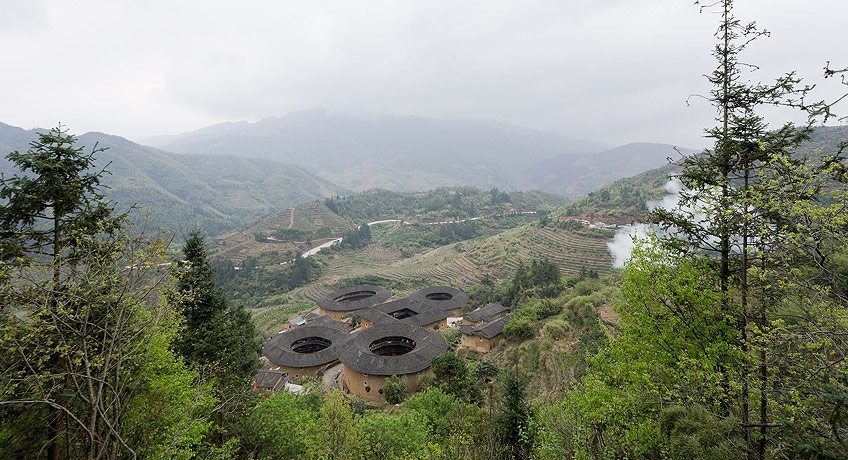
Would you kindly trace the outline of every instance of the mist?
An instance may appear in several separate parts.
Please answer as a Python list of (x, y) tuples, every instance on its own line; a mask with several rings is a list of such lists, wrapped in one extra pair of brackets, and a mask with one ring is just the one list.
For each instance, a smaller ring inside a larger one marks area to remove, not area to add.
[[(608, 250), (614, 259), (613, 264), (613, 268), (623, 268), (627, 261), (629, 261), (636, 243), (647, 239), (649, 235), (656, 233), (659, 230), (654, 226), (649, 224), (639, 223), (619, 229), (611, 241), (607, 243)], [(646, 202), (646, 207), (650, 210), (660, 209), (673, 210), (679, 207), (680, 192), (684, 189), (682, 183), (676, 179), (670, 179), (664, 186), (667, 193), (661, 200)]]

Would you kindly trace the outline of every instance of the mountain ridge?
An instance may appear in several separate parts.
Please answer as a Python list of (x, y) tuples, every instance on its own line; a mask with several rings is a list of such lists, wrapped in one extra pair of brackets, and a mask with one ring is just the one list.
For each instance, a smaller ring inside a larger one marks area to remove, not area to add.
[[(123, 137), (99, 132), (89, 132), (77, 136), (77, 145), (90, 149), (96, 144), (107, 149), (96, 156), (98, 168), (109, 164), (108, 173), (103, 180), (108, 198), (116, 202), (120, 210), (126, 210), (135, 203), (142, 209), (134, 210), (134, 221), (141, 222), (146, 213), (147, 224), (173, 231), (182, 230), (189, 225), (197, 225), (212, 234), (239, 227), (254, 219), (303, 202), (347, 193), (347, 190), (313, 175), (299, 167), (262, 159), (248, 159), (222, 155), (181, 155), (135, 143)], [(18, 172), (4, 156), (13, 150), (26, 151), (41, 129), (28, 130), (0, 123), (0, 170), (5, 176)]]
[[(176, 135), (154, 137), (145, 140), (165, 149), (185, 154), (224, 153), (247, 157), (271, 158), (300, 165), (319, 176), (356, 191), (379, 187), (400, 191), (421, 191), (446, 186), (498, 187), (509, 190), (540, 190), (576, 197), (606, 183), (661, 165), (654, 155), (630, 152), (627, 169), (609, 167), (621, 163), (620, 158), (608, 158), (602, 154), (615, 151), (596, 142), (570, 139), (553, 132), (542, 131), (492, 120), (467, 119), (443, 120), (409, 116), (387, 115), (369, 119), (361, 119), (329, 115), (321, 111), (303, 111), (253, 122), (227, 122)], [(549, 162), (569, 158), (568, 164), (557, 168), (555, 176), (539, 181), (539, 170), (551, 174)], [(662, 150), (672, 150), (671, 146), (663, 145)], [(594, 178), (582, 178), (588, 174), (595, 174)]]

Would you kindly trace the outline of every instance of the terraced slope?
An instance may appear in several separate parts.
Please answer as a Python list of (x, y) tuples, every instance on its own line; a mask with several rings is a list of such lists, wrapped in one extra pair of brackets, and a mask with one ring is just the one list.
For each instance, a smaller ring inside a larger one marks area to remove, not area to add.
[(528, 264), (535, 258), (547, 258), (558, 264), (564, 275), (578, 275), (583, 270), (592, 270), (602, 273), (610, 270), (613, 261), (606, 248), (607, 239), (588, 236), (561, 229), (540, 228), (536, 225), (526, 225), (483, 239), (466, 242), (460, 245), (447, 245), (403, 259), (398, 251), (374, 245), (358, 250), (333, 254), (326, 259), (327, 265), (320, 280), (291, 292), (294, 299), (314, 300), (330, 291), (345, 280), (367, 278), (380, 280), (398, 294), (405, 294), (426, 285), (443, 284), (465, 289), (488, 275), (497, 278), (509, 277), (521, 263)]
[[(229, 259), (238, 264), (248, 257), (256, 257), (264, 253), (275, 251), (282, 253), (289, 251), (303, 251), (344, 233), (352, 227), (348, 220), (335, 214), (326, 207), (322, 201), (311, 201), (285, 210), (254, 222), (242, 230), (226, 233), (216, 238), (216, 244), (213, 257)], [(289, 229), (300, 230), (318, 235), (306, 244), (306, 242), (257, 242), (254, 235), (259, 233), (268, 235), (279, 229)]]
[(612, 259), (607, 249), (607, 239), (588, 236), (563, 229), (541, 228), (535, 225), (527, 225), (506, 231), (477, 243), (467, 249), (467, 258), (483, 270), (497, 277), (507, 276), (517, 268), (521, 263), (528, 264), (534, 259), (547, 258), (558, 264), (562, 273), (566, 275), (577, 275), (583, 270), (592, 270), (602, 273), (611, 269)]

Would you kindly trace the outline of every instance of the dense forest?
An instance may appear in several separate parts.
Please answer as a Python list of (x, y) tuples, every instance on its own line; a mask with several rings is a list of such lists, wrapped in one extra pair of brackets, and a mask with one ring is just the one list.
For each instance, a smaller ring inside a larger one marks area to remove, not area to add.
[[(706, 131), (712, 147), (682, 158), (674, 167), (647, 173), (638, 181), (621, 181), (544, 217), (542, 224), (561, 225), (561, 216), (648, 214), (649, 236), (638, 241), (624, 269), (601, 274), (586, 269), (578, 276), (563, 276), (556, 264), (543, 258), (519, 266), (503, 279), (484, 277), (468, 290), (471, 308), (497, 302), (511, 309), (501, 348), (486, 356), (457, 352), (458, 331), (443, 330), (450, 351), (433, 359), (432, 372), (413, 395), (400, 378), (388, 378), (383, 391), (388, 404), (377, 408), (340, 391), (325, 391), (318, 379), (306, 378), (301, 392), (259, 392), (250, 382), (260, 363), (260, 332), (245, 305), (261, 295), (307, 285), (322, 272), (322, 259), (286, 253), (273, 260), (212, 261), (204, 232), (195, 229), (181, 242), (141, 231), (104, 196), (104, 171), (95, 160), (104, 151), (96, 146), (84, 146), (62, 126), (38, 134), (26, 151), (12, 151), (6, 158), (18, 171), (0, 182), (0, 458), (423, 459), (820, 459), (848, 458), (848, 196), (847, 140), (832, 129), (817, 137), (813, 127), (836, 118), (834, 101), (816, 101), (809, 86), (791, 71), (770, 82), (749, 82), (746, 48), (768, 33), (735, 17), (731, 0), (704, 7), (720, 13), (708, 99), (715, 109), (715, 124)], [(463, 217), (544, 201), (544, 197), (492, 190), (482, 193), (469, 189), (442, 189), (429, 193), (388, 195), (380, 191), (324, 201), (334, 213), (356, 221), (412, 214)], [(397, 248), (447, 245), (477, 237), (486, 229), (470, 220), (432, 228), (420, 222), (376, 235), (367, 224), (351, 229), (331, 252), (363, 250), (376, 242)], [(682, 185), (676, 207), (648, 210), (644, 201), (655, 198), (669, 174)], [(769, 123), (764, 114), (777, 108), (806, 123)], [(848, 87), (848, 70), (827, 65), (824, 77)], [(290, 228), (274, 233), (277, 238), (298, 239), (306, 235)], [(263, 262), (276, 264), (274, 271), (258, 271)]]

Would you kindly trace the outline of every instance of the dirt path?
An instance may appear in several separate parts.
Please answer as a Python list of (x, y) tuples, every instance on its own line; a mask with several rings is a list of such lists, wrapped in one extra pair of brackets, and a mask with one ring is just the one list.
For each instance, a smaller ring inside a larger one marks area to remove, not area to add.
[(294, 208), (290, 208), (289, 224), (288, 225), (287, 229), (291, 229), (293, 227), (294, 221)]

